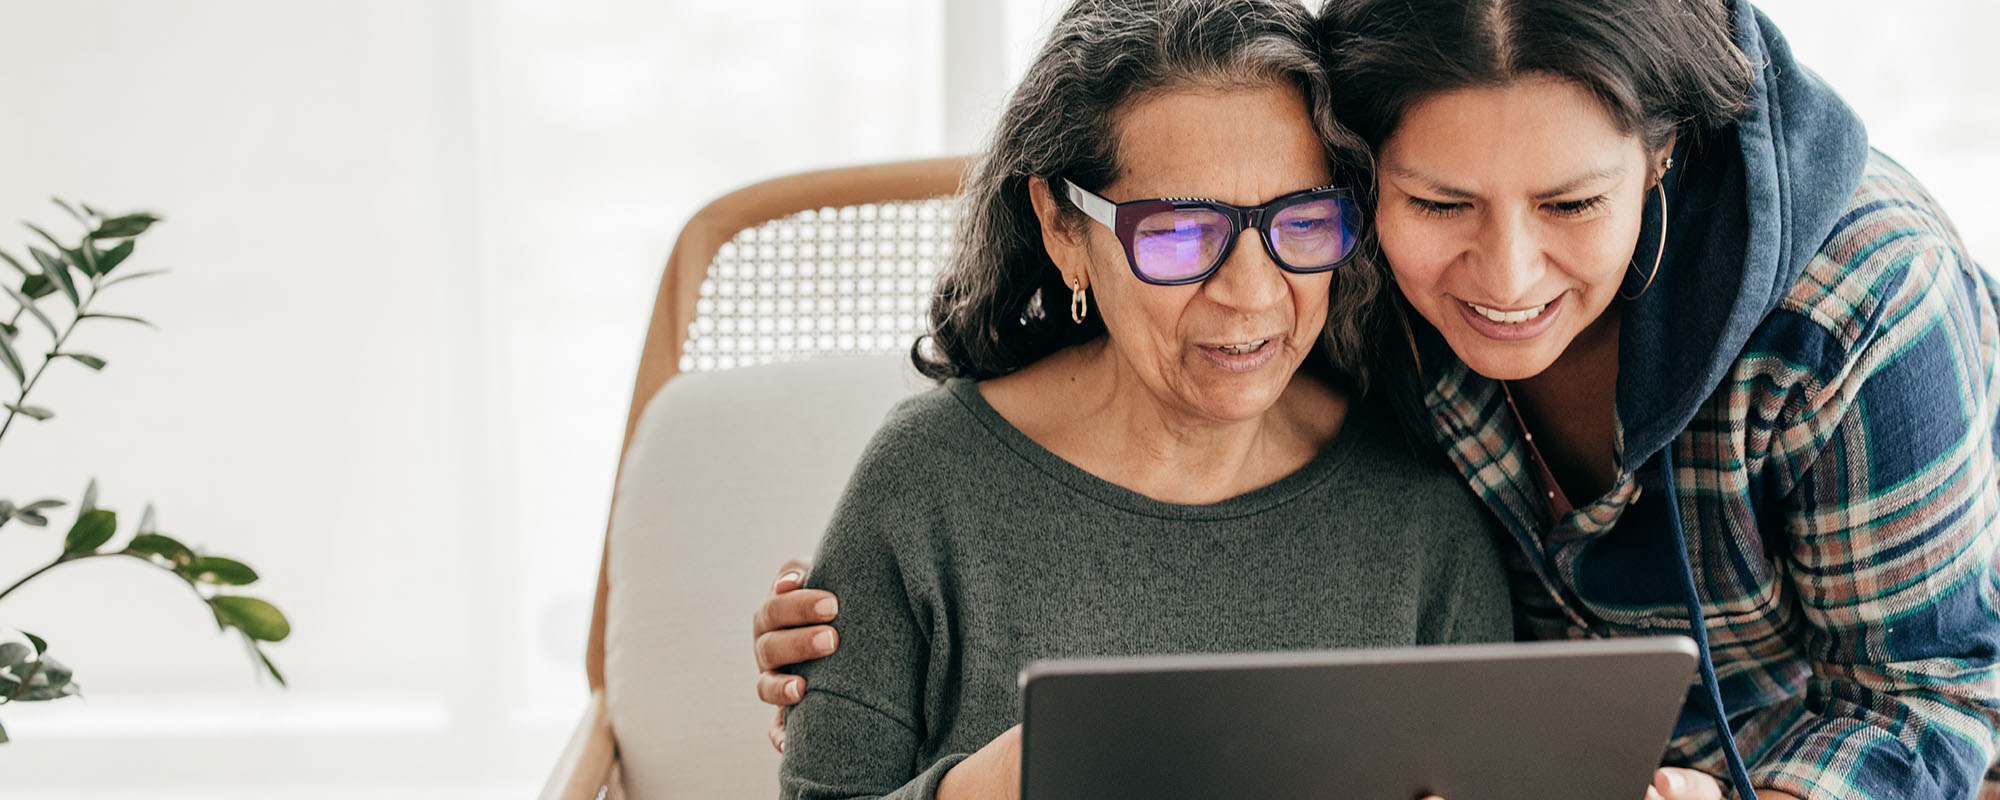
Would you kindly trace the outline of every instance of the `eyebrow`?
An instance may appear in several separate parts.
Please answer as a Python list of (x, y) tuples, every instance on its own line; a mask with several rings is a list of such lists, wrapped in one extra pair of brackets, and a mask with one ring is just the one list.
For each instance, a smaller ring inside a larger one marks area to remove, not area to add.
[[(1574, 192), (1579, 188), (1602, 180), (1622, 178), (1628, 169), (1624, 165), (1597, 169), (1575, 177), (1549, 189), (1537, 192), (1532, 197), (1536, 200), (1545, 200)], [(1383, 170), (1394, 176), (1421, 182), (1437, 193), (1451, 199), (1472, 199), (1476, 197), (1475, 193), (1452, 185), (1410, 168), (1399, 166), (1388, 166)]]

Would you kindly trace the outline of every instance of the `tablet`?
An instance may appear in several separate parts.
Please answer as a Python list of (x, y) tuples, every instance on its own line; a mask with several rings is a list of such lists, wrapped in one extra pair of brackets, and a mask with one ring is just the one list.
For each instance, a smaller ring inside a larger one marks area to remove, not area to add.
[(1253, 654), (1167, 656), (1041, 661), (1023, 670), (1022, 800), (1203, 800), (1339, 798), (1343, 800), (1414, 800), (1432, 792), (1451, 800), (1642, 800), (1691, 684), (1698, 655), (1691, 639), (1675, 637)]

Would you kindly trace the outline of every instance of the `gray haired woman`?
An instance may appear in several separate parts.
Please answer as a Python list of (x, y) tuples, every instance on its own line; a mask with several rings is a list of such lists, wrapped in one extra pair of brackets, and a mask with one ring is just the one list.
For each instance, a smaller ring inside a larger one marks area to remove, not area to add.
[(1512, 637), (1507, 588), (1492, 536), (1471, 495), (1438, 464), (1418, 457), (1366, 391), (1364, 343), (1379, 279), (1348, 264), (1364, 226), (1353, 186), (1364, 150), (1332, 117), (1307, 10), (1288, 0), (1080, 0), (1067, 10), (1016, 92), (970, 184), (961, 247), (933, 302), (933, 334), (912, 354), (919, 369), (944, 384), (897, 407), (868, 447), (819, 550), (813, 588), (838, 593), (843, 606), (829, 630), (848, 645), (775, 681), (802, 697), (788, 718), (782, 784), (784, 797), (1010, 798), (1018, 792), (1017, 672), (1034, 658), (1490, 641)]

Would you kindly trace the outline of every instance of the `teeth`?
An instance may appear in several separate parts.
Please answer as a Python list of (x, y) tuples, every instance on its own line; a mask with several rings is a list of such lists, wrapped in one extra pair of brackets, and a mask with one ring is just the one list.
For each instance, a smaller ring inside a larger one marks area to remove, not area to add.
[(1467, 305), (1486, 318), (1497, 323), (1508, 324), (1517, 324), (1539, 317), (1547, 307), (1547, 303), (1533, 308), (1509, 312), (1505, 312), (1468, 302)]
[(1217, 349), (1227, 354), (1239, 355), (1253, 352), (1262, 347), (1269, 339), (1265, 339), (1243, 344), (1221, 345)]

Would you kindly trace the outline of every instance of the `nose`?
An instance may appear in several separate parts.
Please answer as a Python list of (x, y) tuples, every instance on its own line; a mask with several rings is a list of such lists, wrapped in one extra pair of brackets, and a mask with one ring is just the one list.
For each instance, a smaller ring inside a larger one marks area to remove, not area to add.
[(1530, 295), (1546, 268), (1540, 238), (1530, 221), (1517, 214), (1500, 213), (1489, 215), (1482, 226), (1473, 264), (1477, 287), (1484, 293), (1483, 297), (1473, 299), (1513, 307), (1531, 300)]
[(1221, 305), (1244, 311), (1253, 311), (1267, 308), (1283, 300), (1288, 288), (1280, 269), (1269, 257), (1258, 238), (1261, 233), (1253, 228), (1242, 232), (1234, 243), (1231, 252), (1217, 271), (1202, 284), (1204, 294)]

